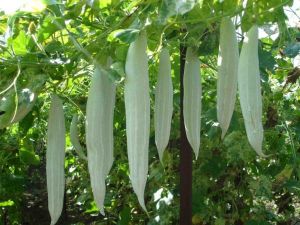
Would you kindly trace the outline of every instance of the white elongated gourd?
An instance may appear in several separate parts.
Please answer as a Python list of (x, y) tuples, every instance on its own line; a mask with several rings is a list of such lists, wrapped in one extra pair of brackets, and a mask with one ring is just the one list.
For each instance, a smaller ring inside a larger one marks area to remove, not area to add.
[(154, 114), (155, 136), (155, 140), (159, 155), (160, 160), (162, 163), (163, 153), (169, 141), (170, 132), (172, 116), (173, 108), (173, 88), (171, 76), (171, 65), (169, 52), (165, 47), (160, 54), (160, 58), (158, 76), (155, 92), (155, 110)]
[(16, 103), (15, 101), (16, 97), (14, 89), (8, 92), (1, 98), (0, 99), (0, 111), (4, 112), (4, 114), (0, 115), (0, 129), (2, 129), (22, 120), (32, 109), (37, 99), (37, 93), (36, 93), (29, 89), (24, 89), (19, 93), (18, 94), (18, 104), (16, 108)]
[(240, 55), (238, 70), (238, 86), (240, 99), (240, 103), (244, 120), (247, 136), (250, 144), (257, 153), (262, 156), (265, 156), (262, 151), (263, 132), (262, 119), (262, 101), (260, 79), (259, 65), (258, 52), (258, 28), (255, 24), (247, 33), (245, 37)]
[(200, 145), (200, 138), (201, 116), (201, 94), (202, 90), (200, 76), (200, 62), (197, 55), (193, 52), (192, 48), (188, 47), (187, 49), (185, 66), (184, 71), (183, 85), (184, 85), (183, 110), (184, 121), (187, 138), (195, 154), (197, 159), (199, 151)]
[[(37, 93), (30, 92), (30, 90), (28, 90), (26, 94), (27, 94), (26, 98), (30, 100), (30, 103), (28, 104), (19, 104), (15, 115), (14, 116), (11, 122), (11, 123), (15, 123), (21, 121), (32, 109), (37, 99)], [(24, 90), (23, 93), (25, 92)], [(24, 96), (23, 98), (25, 98)]]
[(51, 218), (51, 225), (56, 224), (61, 214), (63, 207), (64, 193), (65, 183), (64, 170), (65, 148), (66, 143), (65, 138), (66, 129), (65, 128), (65, 121), (62, 102), (55, 94), (52, 97), (48, 122), (47, 142), (46, 161), (46, 173), (47, 181), (48, 203), (48, 207)]
[(92, 78), (91, 85), (88, 94), (86, 113), (86, 138), (87, 146), (88, 166), (93, 194), (96, 203), (101, 212), (104, 216), (104, 203), (106, 188), (105, 180), (110, 170), (113, 163), (113, 119), (115, 103), (115, 94), (116, 88), (114, 83), (109, 78), (108, 74), (103, 70), (96, 68)]
[(222, 130), (222, 139), (223, 139), (229, 127), (232, 116), (234, 109), (236, 99), (237, 87), (237, 80), (238, 64), (239, 56), (238, 43), (237, 39), (234, 25), (229, 17), (224, 17), (221, 22), (220, 31), (220, 40), (218, 60), (218, 71), (217, 94), (217, 115), (218, 121)]
[(72, 119), (70, 129), (70, 139), (73, 146), (76, 152), (81, 159), (87, 160), (87, 158), (79, 141), (78, 134), (78, 130), (77, 126), (78, 122), (78, 118), (77, 114), (74, 114)]
[(138, 198), (138, 200), (142, 208), (146, 211), (146, 208), (144, 200), (144, 192), (147, 180), (148, 166), (148, 151), (149, 145), (150, 123), (150, 103), (149, 88), (148, 65), (148, 61), (146, 52), (147, 42), (146, 33), (142, 32), (135, 41), (130, 44), (127, 55), (125, 67), (126, 76), (124, 92), (125, 100), (127, 145), (130, 173), (130, 177), (133, 188)]

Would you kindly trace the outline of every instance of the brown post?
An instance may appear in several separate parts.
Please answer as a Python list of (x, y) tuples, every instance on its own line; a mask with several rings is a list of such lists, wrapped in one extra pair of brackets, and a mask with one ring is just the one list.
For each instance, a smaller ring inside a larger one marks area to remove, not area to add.
[(181, 147), (180, 152), (180, 206), (180, 225), (192, 225), (192, 150), (187, 138), (185, 130), (183, 115), (183, 90), (184, 92), (183, 83), (184, 69), (186, 53), (187, 48), (180, 45), (180, 143)]

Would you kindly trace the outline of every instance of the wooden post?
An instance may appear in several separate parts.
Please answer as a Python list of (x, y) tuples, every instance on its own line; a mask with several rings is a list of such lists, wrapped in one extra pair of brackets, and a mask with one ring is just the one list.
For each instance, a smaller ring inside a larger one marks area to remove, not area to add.
[(186, 52), (187, 48), (180, 45), (180, 147), (180, 177), (180, 225), (192, 225), (192, 150), (187, 138), (185, 130), (183, 115), (183, 90), (184, 92), (183, 83), (184, 71)]

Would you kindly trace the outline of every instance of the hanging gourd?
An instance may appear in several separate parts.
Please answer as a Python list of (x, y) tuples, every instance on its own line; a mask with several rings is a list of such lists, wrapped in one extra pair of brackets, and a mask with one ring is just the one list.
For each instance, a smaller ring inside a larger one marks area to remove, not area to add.
[(62, 102), (55, 94), (52, 97), (49, 116), (48, 123), (47, 141), (46, 162), (46, 175), (47, 181), (48, 203), (48, 207), (51, 219), (51, 225), (56, 224), (61, 214), (63, 208), (64, 194), (65, 183), (64, 170), (65, 148), (66, 143), (65, 138), (66, 129), (65, 128), (65, 121)]
[(90, 88), (88, 94), (86, 113), (86, 140), (87, 146), (88, 168), (89, 170), (93, 195), (100, 212), (104, 215), (104, 203), (106, 188), (105, 180), (110, 170), (113, 163), (113, 121), (115, 102), (115, 84), (110, 80), (106, 71), (100, 68), (96, 68), (93, 75)]
[(218, 70), (217, 93), (217, 116), (222, 132), (221, 138), (223, 139), (229, 127), (232, 116), (234, 109), (236, 99), (237, 87), (237, 80), (238, 64), (239, 56), (238, 43), (236, 35), (235, 28), (233, 23), (229, 17), (224, 17), (221, 22), (220, 31), (220, 40), (218, 60)]
[[(32, 92), (30, 89), (24, 89), (18, 92), (17, 96), (16, 93), (14, 89), (9, 90), (4, 96), (0, 96), (0, 112), (2, 112), (0, 116), (0, 129), (2, 129), (22, 120), (32, 109), (37, 99), (37, 93)], [(18, 101), (16, 105), (16, 102), (16, 96), (18, 97)]]
[(141, 33), (135, 41), (130, 44), (127, 54), (125, 69), (126, 77), (124, 90), (126, 115), (126, 123), (127, 145), (129, 165), (130, 175), (130, 179), (135, 193), (142, 208), (146, 211), (146, 208), (144, 200), (144, 192), (147, 180), (148, 166), (148, 151), (149, 145), (150, 123), (150, 103), (149, 88), (148, 65), (148, 60), (146, 52), (147, 46), (147, 39), (145, 31)]
[(262, 119), (262, 101), (260, 79), (259, 65), (258, 50), (258, 28), (255, 24), (246, 34), (243, 43), (242, 49), (240, 55), (238, 70), (238, 86), (240, 99), (240, 103), (244, 120), (247, 136), (250, 144), (257, 153), (262, 156), (265, 156), (262, 151), (263, 132)]
[(70, 129), (70, 140), (76, 152), (81, 159), (86, 160), (87, 160), (87, 158), (84, 152), (83, 148), (80, 143), (79, 141), (78, 132), (77, 124), (78, 122), (78, 118), (77, 114), (74, 114), (71, 122)]
[(184, 71), (183, 84), (184, 88), (183, 105), (183, 111), (184, 121), (187, 138), (195, 154), (197, 159), (199, 151), (200, 145), (200, 140), (201, 118), (201, 92), (202, 90), (200, 76), (200, 62), (197, 55), (193, 51), (191, 47), (188, 47), (187, 49), (185, 66)]
[(162, 48), (160, 55), (159, 68), (157, 82), (155, 92), (155, 110), (154, 114), (155, 136), (155, 140), (159, 155), (161, 163), (163, 158), (163, 153), (169, 141), (173, 108), (173, 89), (171, 75), (171, 65), (169, 52), (166, 48)]

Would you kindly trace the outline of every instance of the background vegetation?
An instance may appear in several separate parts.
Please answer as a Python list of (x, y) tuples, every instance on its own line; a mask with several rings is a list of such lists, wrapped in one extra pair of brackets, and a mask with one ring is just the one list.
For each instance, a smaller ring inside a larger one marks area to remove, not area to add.
[[(67, 126), (69, 126), (74, 112), (80, 115), (80, 140), (85, 146), (84, 118), (87, 93), (94, 62), (100, 63), (109, 55), (115, 61), (110, 70), (110, 76), (118, 84), (114, 126), (115, 140), (115, 161), (107, 181), (106, 217), (100, 215), (92, 197), (86, 161), (79, 158), (67, 137), (65, 169), (66, 173), (66, 189), (64, 211), (59, 224), (176, 224), (179, 216), (179, 178), (178, 174), (179, 154), (179, 44), (197, 47), (201, 62), (201, 72), (203, 84), (201, 146), (198, 160), (193, 162), (193, 224), (217, 225), (268, 225), (273, 224), (288, 225), (300, 215), (300, 94), (299, 83), (300, 70), (291, 63), (300, 51), (300, 27), (287, 27), (283, 6), (291, 6), (293, 1), (273, 0), (268, 1), (254, 0), (243, 1), (235, 0), (200, 0), (196, 5), (192, 1), (148, 0), (144, 1), (88, 0), (79, 1), (75, 0), (47, 0), (33, 8), (16, 12), (12, 15), (0, 14), (0, 127), (10, 125), (0, 130), (0, 225), (17, 224), (49, 224), (50, 219), (47, 209), (47, 199), (45, 175), (45, 141), (50, 95), (55, 92), (63, 99)], [(124, 66), (128, 46), (141, 29), (146, 29), (148, 36), (151, 105), (153, 113), (154, 92), (157, 70), (157, 54), (162, 45), (167, 46), (172, 56), (172, 75), (174, 87), (174, 110), (170, 143), (164, 155), (164, 165), (160, 164), (154, 141), (154, 128), (152, 122), (149, 153), (149, 176), (145, 194), (149, 217), (140, 208), (128, 178), (128, 166), (126, 145), (124, 100), (123, 96)], [(259, 42), (259, 52), (264, 114), (263, 120), (265, 135), (263, 146), (264, 152), (270, 156), (265, 159), (259, 158), (249, 145), (246, 136), (240, 107), (238, 100), (229, 130), (223, 142), (216, 118), (216, 62), (217, 58), (220, 20), (223, 16), (237, 16), (236, 23), (239, 39), (243, 40), (243, 34), (255, 22), (269, 34)], [(21, 122), (9, 125), (8, 117), (14, 114), (17, 101), (19, 110), (29, 105), (35, 102), (32, 109)], [(269, 37), (274, 33), (273, 23), (280, 34), (275, 38)], [(38, 93), (38, 98), (33, 100), (30, 93)]]

